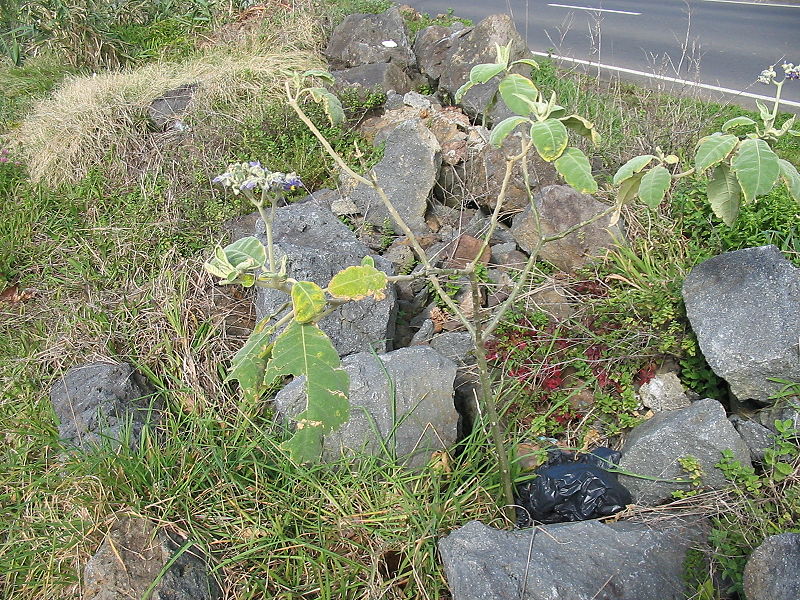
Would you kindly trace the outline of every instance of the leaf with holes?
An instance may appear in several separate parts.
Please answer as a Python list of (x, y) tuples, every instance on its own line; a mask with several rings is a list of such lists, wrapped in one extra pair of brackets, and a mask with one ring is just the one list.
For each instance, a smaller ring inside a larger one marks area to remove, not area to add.
[(291, 375), (296, 377), (305, 376), (304, 386), (306, 397), (305, 409), (294, 417), (296, 428), (295, 436), (282, 444), (296, 463), (316, 462), (319, 458), (322, 450), (323, 436), (345, 423), (349, 415), (349, 403), (348, 399), (349, 377), (341, 366), (339, 356), (328, 337), (315, 324), (305, 324), (294, 321), (275, 340), (272, 357), (267, 366), (264, 382), (267, 386), (277, 378)]
[(505, 119), (493, 127), (490, 133), (489, 142), (496, 147), (501, 147), (506, 137), (518, 126), (523, 123), (529, 123), (530, 119), (519, 116), (512, 116)]
[(740, 210), (741, 190), (738, 180), (727, 164), (723, 163), (715, 167), (708, 182), (707, 189), (708, 198), (713, 212), (719, 218), (728, 226), (732, 226), (736, 219)]
[(299, 281), (292, 286), (291, 295), (293, 306), (295, 320), (301, 323), (306, 323), (315, 319), (324, 309), (327, 303), (324, 292), (316, 283), (308, 281)]
[(733, 135), (712, 135), (702, 138), (698, 143), (697, 150), (695, 154), (695, 170), (700, 173), (716, 165), (728, 157), (738, 143), (738, 138)]
[(531, 127), (530, 135), (534, 145), (540, 156), (546, 161), (550, 162), (558, 158), (567, 147), (568, 139), (567, 129), (562, 122), (556, 119), (547, 119), (547, 120), (534, 123)]
[(582, 151), (577, 148), (569, 147), (562, 154), (554, 163), (556, 169), (570, 186), (583, 193), (592, 193), (596, 192), (598, 188), (597, 183), (592, 176), (591, 167), (588, 159)]
[(501, 97), (508, 108), (513, 112), (519, 115), (528, 116), (531, 112), (531, 107), (530, 103), (536, 102), (538, 98), (539, 94), (538, 90), (531, 80), (519, 74), (507, 74), (501, 81), (499, 85), (499, 92)]
[(758, 196), (768, 193), (774, 185), (779, 175), (780, 169), (777, 157), (764, 140), (758, 139), (746, 139), (741, 142), (738, 150), (731, 160), (731, 169), (735, 173), (741, 187), (745, 202), (751, 202)]
[(352, 300), (360, 300), (370, 296), (378, 300), (385, 299), (385, 289), (387, 285), (387, 275), (373, 266), (364, 264), (360, 266), (351, 266), (336, 274), (328, 284), (328, 293), (337, 298)]
[(322, 104), (323, 109), (331, 123), (335, 125), (344, 122), (345, 116), (340, 100), (333, 94), (329, 91), (323, 88), (308, 88), (308, 91), (315, 102)]
[(266, 390), (264, 379), (267, 364), (271, 355), (272, 347), (270, 340), (272, 332), (257, 328), (249, 337), (246, 343), (234, 356), (231, 363), (231, 367), (225, 381), (237, 380), (243, 395), (247, 400), (256, 401), (261, 397)]
[(644, 174), (639, 185), (638, 194), (641, 200), (652, 210), (656, 210), (664, 199), (665, 195), (671, 184), (672, 179), (668, 170), (664, 166), (657, 165)]

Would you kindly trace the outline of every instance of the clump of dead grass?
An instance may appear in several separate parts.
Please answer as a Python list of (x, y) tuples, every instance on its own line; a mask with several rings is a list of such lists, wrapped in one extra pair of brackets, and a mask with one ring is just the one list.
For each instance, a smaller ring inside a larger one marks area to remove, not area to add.
[(151, 174), (179, 170), (174, 163), (186, 160), (178, 153), (159, 151), (163, 147), (169, 147), (170, 135), (150, 131), (147, 116), (148, 105), (164, 93), (183, 85), (195, 84), (198, 88), (185, 117), (192, 127), (191, 138), (211, 138), (222, 122), (240, 122), (257, 109), (265, 99), (281, 97), (283, 80), (290, 72), (321, 66), (318, 50), (321, 33), (312, 13), (302, 11), (263, 19), (258, 27), (250, 27), (236, 40), (227, 40), (224, 45), (212, 43), (193, 57), (181, 63), (155, 63), (132, 69), (69, 77), (50, 97), (38, 103), (19, 128), (18, 137), (26, 150), (31, 180), (53, 187), (67, 183), (77, 183), (95, 168), (118, 180), (128, 180), (130, 162), (141, 163)]

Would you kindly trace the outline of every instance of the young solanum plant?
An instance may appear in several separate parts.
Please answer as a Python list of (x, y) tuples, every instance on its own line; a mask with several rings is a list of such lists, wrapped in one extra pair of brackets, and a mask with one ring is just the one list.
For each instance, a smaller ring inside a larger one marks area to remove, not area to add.
[(455, 94), (455, 102), (459, 102), (467, 91), (476, 85), (486, 83), (495, 77), (501, 76), (497, 91), (490, 102), (491, 107), (499, 97), (514, 115), (501, 121), (491, 129), (490, 143), (497, 147), (501, 146), (506, 138), (521, 125), (528, 126), (531, 141), (538, 154), (546, 161), (553, 162), (556, 169), (569, 185), (584, 193), (592, 193), (598, 190), (597, 182), (592, 178), (590, 161), (580, 149), (568, 145), (568, 129), (573, 131), (595, 143), (599, 141), (599, 135), (590, 121), (577, 114), (568, 114), (565, 108), (557, 104), (554, 92), (547, 99), (530, 78), (511, 71), (520, 64), (538, 70), (538, 65), (533, 59), (522, 59), (510, 62), (511, 43), (505, 46), (497, 45), (497, 62), (473, 66), (469, 79)]
[[(266, 246), (256, 237), (246, 237), (224, 247), (216, 246), (213, 257), (203, 266), (224, 285), (235, 284), (277, 289), (287, 293), (289, 310), (284, 316), (270, 315), (259, 322), (245, 344), (234, 356), (227, 380), (237, 380), (246, 400), (257, 401), (277, 379), (288, 375), (305, 377), (306, 409), (296, 417), (294, 435), (283, 445), (297, 463), (317, 461), (321, 455), (323, 435), (343, 425), (349, 414), (349, 378), (341, 366), (338, 354), (327, 335), (318, 327), (318, 322), (341, 304), (369, 297), (382, 301), (390, 277), (377, 269), (371, 256), (364, 257), (361, 264), (348, 267), (335, 275), (324, 289), (313, 281), (298, 281), (288, 276), (286, 255), (279, 264), (275, 257), (273, 226), (277, 206), (284, 193), (304, 186), (296, 174), (273, 172), (256, 161), (232, 164), (213, 181), (228, 189), (235, 195), (243, 194), (258, 211), (265, 224)], [(301, 88), (299, 93), (323, 104), (331, 121), (336, 122), (344, 118), (339, 100), (324, 88)], [(321, 72), (309, 71), (294, 76), (298, 85), (307, 77), (321, 77)]]

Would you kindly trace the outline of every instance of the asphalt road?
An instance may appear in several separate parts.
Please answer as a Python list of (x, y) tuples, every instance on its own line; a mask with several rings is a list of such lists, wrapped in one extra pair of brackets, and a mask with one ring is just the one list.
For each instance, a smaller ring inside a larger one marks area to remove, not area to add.
[[(800, 2), (776, 0), (770, 3), (724, 0), (497, 0), (492, 2), (476, 0), (413, 0), (406, 3), (420, 11), (435, 15), (453, 7), (457, 15), (477, 21), (490, 14), (509, 13), (534, 52), (551, 53), (564, 61), (607, 77), (616, 75), (679, 93), (695, 92), (706, 98), (753, 106), (753, 95), (773, 97), (775, 87), (755, 83), (758, 74), (769, 65), (786, 61), (800, 64)], [(789, 101), (783, 110), (800, 113), (800, 81), (788, 81), (781, 96)], [(715, 87), (745, 93), (737, 95), (722, 92)]]

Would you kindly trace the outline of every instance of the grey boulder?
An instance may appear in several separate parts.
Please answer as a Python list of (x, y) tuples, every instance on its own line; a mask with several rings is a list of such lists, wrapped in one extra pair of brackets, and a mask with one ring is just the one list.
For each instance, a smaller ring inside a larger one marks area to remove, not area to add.
[(701, 527), (670, 520), (651, 523), (622, 522), (607, 524), (595, 521), (550, 525), (525, 530), (503, 531), (490, 528), (476, 521), (471, 522), (439, 541), (439, 549), (453, 600), (683, 600), (686, 596), (683, 565), (687, 547), (701, 536)]
[[(376, 356), (370, 353), (354, 354), (343, 359), (342, 364), (350, 379), (350, 419), (338, 429), (324, 436), (323, 459), (333, 461), (345, 454), (364, 452), (368, 454), (386, 456), (386, 452), (399, 458), (408, 466), (419, 466), (425, 464), (433, 451), (444, 449), (455, 442), (458, 417), (453, 400), (453, 384), (456, 373), (456, 364), (427, 346), (415, 346)], [(304, 410), (305, 396), (303, 389), (305, 378), (297, 378), (279, 392), (274, 402), (280, 419), (286, 422)]]
[(723, 488), (728, 484), (721, 470), (714, 466), (722, 459), (721, 451), (729, 449), (733, 451), (734, 458), (746, 466), (751, 466), (749, 449), (726, 416), (723, 406), (717, 400), (705, 399), (691, 404), (688, 408), (661, 412), (633, 429), (628, 435), (623, 446), (619, 469), (636, 475), (669, 481), (657, 481), (619, 474), (619, 480), (631, 493), (637, 505), (656, 505), (672, 498), (672, 491), (692, 489), (688, 483), (673, 483), (668, 480), (687, 480), (687, 475), (678, 462), (680, 458), (695, 457), (702, 468), (702, 484), (712, 488)]
[(773, 432), (766, 427), (754, 421), (734, 415), (729, 419), (736, 429), (750, 450), (751, 460), (755, 463), (763, 463), (766, 450), (772, 448), (775, 442)]
[[(610, 226), (610, 216), (606, 216), (560, 239), (545, 244), (539, 253), (540, 257), (566, 272), (572, 272), (584, 266), (600, 255), (606, 250), (614, 247), (616, 243), (625, 240), (621, 227), (622, 221)], [(542, 235), (547, 236), (559, 233), (590, 219), (609, 207), (604, 204), (565, 185), (552, 185), (544, 188), (534, 199), (539, 215)], [(530, 206), (514, 217), (511, 230), (519, 246), (527, 252), (531, 252), (538, 242), (538, 232), (533, 210)]]
[(84, 572), (83, 599), (88, 600), (119, 600), (131, 598), (142, 598), (156, 579), (161, 576), (148, 598), (152, 600), (210, 600), (221, 597), (219, 587), (209, 573), (205, 557), (194, 545), (181, 552), (185, 540), (156, 526), (147, 519), (131, 517), (123, 517), (116, 521), (98, 550), (87, 562)]
[[(505, 14), (487, 16), (471, 30), (462, 35), (458, 34), (453, 41), (453, 47), (443, 64), (442, 72), (439, 81), (439, 90), (453, 96), (462, 85), (468, 81), (471, 68), (479, 64), (496, 62), (496, 44), (504, 46), (511, 42), (510, 61), (533, 57), (522, 36), (516, 29), (510, 16)], [(500, 77), (495, 77), (487, 83), (472, 87), (462, 98), (460, 105), (471, 115), (483, 115), (492, 97), (499, 88)], [(512, 114), (500, 100), (487, 115), (488, 120), (496, 123)], [(516, 73), (530, 74), (530, 67), (519, 65), (511, 70)]]
[(92, 363), (71, 369), (52, 386), (50, 393), (51, 403), (59, 422), (58, 426), (59, 436), (65, 445), (85, 450), (99, 446), (105, 438), (115, 445), (121, 444), (129, 426), (129, 440), (131, 447), (137, 447), (144, 424), (156, 420), (151, 410), (153, 406), (153, 390), (146, 380), (128, 364)]
[(333, 90), (339, 93), (348, 90), (353, 90), (361, 100), (366, 100), (373, 93), (385, 93), (391, 90), (403, 94), (410, 91), (414, 85), (404, 71), (394, 63), (376, 63), (330, 72), (335, 81)]
[[(273, 232), (277, 258), (288, 256), (288, 275), (299, 281), (312, 281), (325, 288), (333, 276), (348, 266), (359, 265), (365, 256), (371, 255), (370, 250), (356, 238), (355, 234), (337, 219), (329, 209), (313, 200), (277, 209)], [(386, 297), (379, 301), (369, 298), (344, 304), (318, 323), (330, 339), (341, 356), (371, 349), (386, 353), (393, 337), (396, 312), (396, 298), (394, 288), (390, 283), (386, 291)], [(287, 302), (288, 295), (278, 290), (258, 288), (256, 298), (256, 315), (258, 320), (275, 313)], [(376, 267), (389, 275), (393, 274), (392, 264), (380, 257), (374, 257)], [(266, 244), (263, 221), (259, 220), (256, 227), (259, 239)]]
[[(441, 147), (433, 134), (419, 119), (411, 119), (398, 124), (387, 137), (383, 157), (373, 170), (374, 176), (401, 217), (415, 234), (431, 233), (425, 219), (429, 196), (436, 180), (441, 162)], [(346, 194), (359, 208), (367, 221), (378, 227), (390, 222), (397, 234), (405, 233), (393, 221), (388, 210), (377, 193), (371, 187), (348, 180), (349, 186), (355, 186)]]
[(159, 131), (170, 129), (182, 130), (185, 126), (180, 119), (186, 114), (199, 86), (195, 84), (187, 84), (168, 91), (158, 98), (152, 101), (148, 108), (148, 115), (153, 126)]
[(696, 334), (701, 351), (714, 372), (728, 382), (731, 392), (741, 401), (753, 400), (760, 405), (772, 405), (771, 395), (780, 390), (782, 385), (768, 380), (772, 378), (800, 381), (800, 354), (797, 347), (800, 334), (800, 271), (789, 262), (776, 247), (771, 245), (723, 253), (696, 266), (684, 281), (682, 292), (691, 326)]
[(415, 65), (415, 57), (411, 47), (406, 26), (402, 16), (397, 7), (393, 6), (383, 14), (351, 14), (333, 31), (325, 51), (326, 57), (333, 69), (343, 69), (368, 64), (393, 62), (403, 69)]
[(447, 27), (440, 25), (432, 25), (420, 31), (417, 35), (413, 45), (413, 49), (420, 72), (434, 82), (438, 81), (447, 67), (454, 49), (462, 38), (472, 30), (464, 27), (458, 23), (453, 26)]
[(744, 569), (743, 582), (744, 592), (748, 600), (797, 600), (800, 596), (800, 534), (794, 533), (783, 533), (766, 538), (762, 544), (753, 551)]

